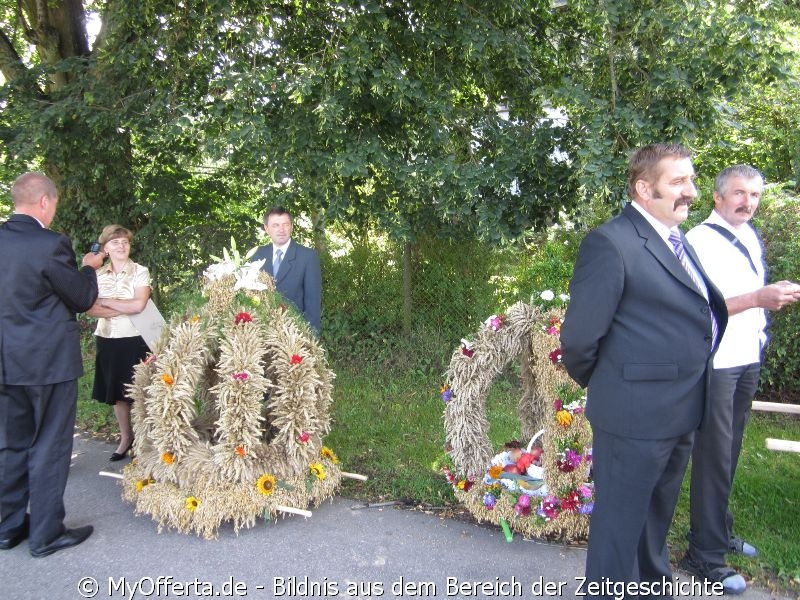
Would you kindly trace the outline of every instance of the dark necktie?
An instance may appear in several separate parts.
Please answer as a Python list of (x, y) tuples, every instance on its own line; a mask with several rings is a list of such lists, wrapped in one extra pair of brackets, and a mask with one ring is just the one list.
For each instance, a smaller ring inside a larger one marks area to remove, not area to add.
[(283, 251), (279, 249), (275, 252), (275, 257), (273, 263), (273, 277), (277, 276), (278, 271), (280, 267), (282, 260)]

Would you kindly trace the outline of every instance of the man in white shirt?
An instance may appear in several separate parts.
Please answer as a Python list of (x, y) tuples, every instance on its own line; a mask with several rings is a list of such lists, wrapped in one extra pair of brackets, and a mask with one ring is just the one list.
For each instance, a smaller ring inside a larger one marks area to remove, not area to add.
[(800, 299), (800, 286), (785, 280), (767, 286), (761, 243), (756, 232), (749, 223), (759, 204), (764, 184), (761, 172), (747, 165), (737, 165), (724, 170), (716, 177), (714, 195), (715, 208), (707, 219), (686, 234), (710, 279), (725, 297), (729, 318), (726, 330), (714, 358), (709, 399), (701, 428), (695, 437), (692, 457), (690, 547), (680, 566), (693, 574), (723, 583), (726, 593), (741, 593), (747, 588), (744, 579), (725, 563), (725, 554), (735, 552), (748, 556), (757, 556), (757, 549), (732, 533), (733, 517), (729, 510), (728, 501), (741, 448), (744, 430), (759, 380), (761, 353), (766, 341), (766, 310), (777, 310)]

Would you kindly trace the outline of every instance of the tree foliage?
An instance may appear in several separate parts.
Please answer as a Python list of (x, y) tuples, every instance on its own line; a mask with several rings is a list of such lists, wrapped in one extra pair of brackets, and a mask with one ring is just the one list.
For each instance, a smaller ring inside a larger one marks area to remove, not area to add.
[[(712, 0), (693, 1), (571, 0), (558, 9), (548, 0), (372, 0), (337, 2), (326, 0), (214, 0), (181, 2), (104, 0), (58, 0), (47, 2), (0, 0), (0, 67), (6, 82), (0, 93), (0, 134), (4, 175), (39, 164), (55, 177), (65, 199), (56, 224), (84, 242), (106, 222), (119, 221), (138, 231), (140, 259), (162, 273), (166, 284), (196, 270), (234, 234), (244, 246), (255, 241), (259, 212), (278, 202), (309, 216), (315, 228), (334, 222), (358, 232), (374, 226), (400, 241), (431, 235), (513, 240), (594, 202), (619, 201), (626, 154), (640, 143), (666, 139), (688, 142), (719, 162), (727, 155), (717, 135), (748, 86), (772, 86), (776, 99), (788, 96), (778, 75), (786, 72), (785, 14), (772, 3)], [(781, 163), (774, 172), (785, 174), (792, 157), (775, 153), (765, 142), (761, 156)], [(87, 14), (97, 14), (103, 27), (93, 41), (83, 23)], [(752, 120), (767, 106), (751, 101)]]

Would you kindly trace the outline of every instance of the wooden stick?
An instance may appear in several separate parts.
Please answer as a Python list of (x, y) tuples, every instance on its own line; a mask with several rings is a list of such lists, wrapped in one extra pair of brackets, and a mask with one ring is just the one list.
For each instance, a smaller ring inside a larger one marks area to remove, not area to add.
[(800, 414), (800, 405), (770, 402), (752, 401), (752, 410), (777, 412), (795, 414)]
[(800, 442), (779, 439), (767, 438), (766, 441), (766, 448), (771, 450), (778, 451), (800, 453)]
[(297, 514), (303, 516), (307, 518), (312, 516), (312, 512), (304, 509), (296, 508), (279, 505), (274, 508), (280, 511), (286, 513)]
[(368, 476), (353, 473), (345, 472), (341, 472), (341, 476), (347, 478), (363, 481), (367, 481), (368, 480)]

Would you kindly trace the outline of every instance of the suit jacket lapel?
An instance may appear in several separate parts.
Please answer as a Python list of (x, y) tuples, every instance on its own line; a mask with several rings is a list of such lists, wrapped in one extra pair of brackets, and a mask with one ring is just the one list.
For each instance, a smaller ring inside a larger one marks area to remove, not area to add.
[[(623, 212), (632, 222), (640, 237), (644, 239), (645, 248), (661, 263), (664, 268), (689, 289), (702, 296), (702, 292), (698, 288), (677, 257), (667, 246), (663, 239), (634, 207), (628, 205)], [(694, 263), (698, 264), (697, 258), (692, 251), (689, 255)], [(689, 247), (681, 232), (681, 237), (686, 248)]]
[(283, 280), (289, 273), (296, 257), (296, 244), (291, 240), (282, 259), (276, 280), (276, 283)]

